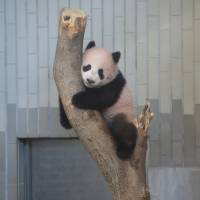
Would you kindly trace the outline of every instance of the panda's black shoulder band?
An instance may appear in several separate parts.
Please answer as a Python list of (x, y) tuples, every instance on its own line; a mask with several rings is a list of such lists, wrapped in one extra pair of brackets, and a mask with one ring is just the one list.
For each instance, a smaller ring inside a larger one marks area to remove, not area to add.
[(122, 90), (126, 83), (126, 81), (124, 77), (120, 71), (119, 72), (115, 79), (112, 81), (107, 85), (106, 85), (102, 87), (106, 87), (112, 91), (112, 89), (115, 90), (122, 91)]
[(114, 80), (110, 82), (110, 83), (99, 88), (87, 88), (86, 86), (86, 90), (84, 96), (84, 100), (83, 98), (79, 99), (79, 103), (80, 101), (82, 105), (82, 108), (86, 108), (90, 109), (101, 110), (109, 107), (116, 103), (119, 98), (124, 87), (126, 83), (126, 81), (121, 72), (119, 72), (119, 73)]

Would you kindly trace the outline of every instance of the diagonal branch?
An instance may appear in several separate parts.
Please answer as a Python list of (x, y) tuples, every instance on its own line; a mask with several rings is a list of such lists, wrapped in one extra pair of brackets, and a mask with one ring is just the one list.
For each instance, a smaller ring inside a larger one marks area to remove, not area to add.
[(74, 94), (83, 89), (81, 82), (80, 65), (81, 67), (83, 38), (86, 24), (87, 17), (82, 11), (78, 10), (62, 9), (60, 15), (58, 34), (58, 39), (54, 64), (54, 77), (57, 87), (60, 96), (66, 113), (77, 135), (82, 143), (95, 161), (99, 167), (112, 191), (114, 200), (145, 200), (149, 199), (148, 189), (146, 185), (145, 168), (145, 163), (147, 144), (147, 133), (152, 114), (149, 105), (146, 106), (142, 114), (138, 118), (138, 123), (139, 137), (134, 154), (130, 160), (126, 161), (122, 161), (116, 156), (115, 147), (111, 135), (100, 114), (96, 111), (82, 110), (75, 108), (71, 103), (71, 98)]

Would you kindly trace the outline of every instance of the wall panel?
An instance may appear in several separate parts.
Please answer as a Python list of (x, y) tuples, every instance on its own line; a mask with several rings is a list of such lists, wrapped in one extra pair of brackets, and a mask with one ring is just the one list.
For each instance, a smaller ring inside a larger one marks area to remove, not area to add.
[[(200, 166), (198, 153), (200, 148), (199, 141), (199, 130), (200, 81), (200, 0), (98, 0), (42, 0), (0, 0), (0, 111), (0, 130), (6, 134), (0, 137), (0, 141), (5, 140), (5, 155), (12, 165), (12, 155), (16, 161), (15, 149), (16, 137), (74, 137), (73, 131), (65, 131), (59, 124), (58, 102), (57, 91), (53, 77), (53, 65), (57, 39), (57, 31), (59, 11), (63, 7), (82, 8), (88, 15), (88, 21), (84, 41), (84, 48), (90, 40), (95, 40), (98, 46), (102, 46), (112, 51), (117, 50), (121, 51), (122, 55), (119, 65), (121, 70), (125, 75), (134, 97), (135, 111), (139, 110), (148, 97), (152, 103), (152, 107), (156, 114), (154, 121), (150, 130), (150, 166)], [(8, 191), (4, 193), (8, 200), (15, 199), (16, 183), (3, 182)], [(6, 169), (2, 176), (11, 169)], [(0, 161), (4, 160), (1, 154)], [(15, 180), (12, 174), (11, 181)], [(14, 144), (9, 147), (8, 143)]]

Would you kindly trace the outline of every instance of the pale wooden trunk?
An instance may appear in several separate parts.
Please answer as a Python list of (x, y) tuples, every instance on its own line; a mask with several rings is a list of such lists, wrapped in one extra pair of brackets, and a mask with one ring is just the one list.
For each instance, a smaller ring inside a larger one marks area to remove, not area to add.
[(71, 98), (74, 94), (83, 89), (81, 82), (80, 69), (81, 64), (83, 39), (87, 17), (82, 11), (76, 10), (62, 9), (60, 15), (60, 19), (58, 33), (58, 39), (54, 65), (54, 76), (58, 90), (60, 96), (66, 113), (76, 133), (80, 140), (92, 157), (97, 163), (107, 182), (112, 192), (114, 200), (149, 200), (150, 198), (148, 188), (146, 184), (145, 166), (145, 162), (147, 146), (147, 133), (150, 120), (152, 118), (152, 114), (149, 109), (148, 104), (145, 111), (138, 120), (138, 125), (139, 137), (134, 154), (130, 160), (125, 161), (121, 161), (116, 155), (114, 143), (106, 126), (99, 113), (94, 111), (79, 110), (71, 105)]

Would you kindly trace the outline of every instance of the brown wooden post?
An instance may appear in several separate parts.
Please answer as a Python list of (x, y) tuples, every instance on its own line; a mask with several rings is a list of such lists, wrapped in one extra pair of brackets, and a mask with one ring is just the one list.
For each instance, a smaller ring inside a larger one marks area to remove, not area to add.
[(79, 10), (62, 9), (60, 15), (58, 33), (58, 38), (54, 66), (54, 77), (57, 87), (60, 96), (66, 113), (75, 131), (81, 142), (96, 162), (105, 178), (112, 192), (114, 200), (149, 200), (150, 198), (148, 186), (146, 185), (145, 164), (148, 134), (147, 134), (150, 121), (152, 119), (153, 115), (150, 110), (150, 106), (147, 104), (144, 108), (143, 112), (137, 117), (139, 136), (134, 154), (130, 160), (124, 161), (120, 160), (116, 155), (114, 144), (108, 129), (99, 113), (95, 111), (81, 110), (74, 107), (71, 103), (71, 98), (74, 94), (83, 89), (81, 82), (80, 65), (81, 67), (83, 40), (87, 17), (85, 13)]

